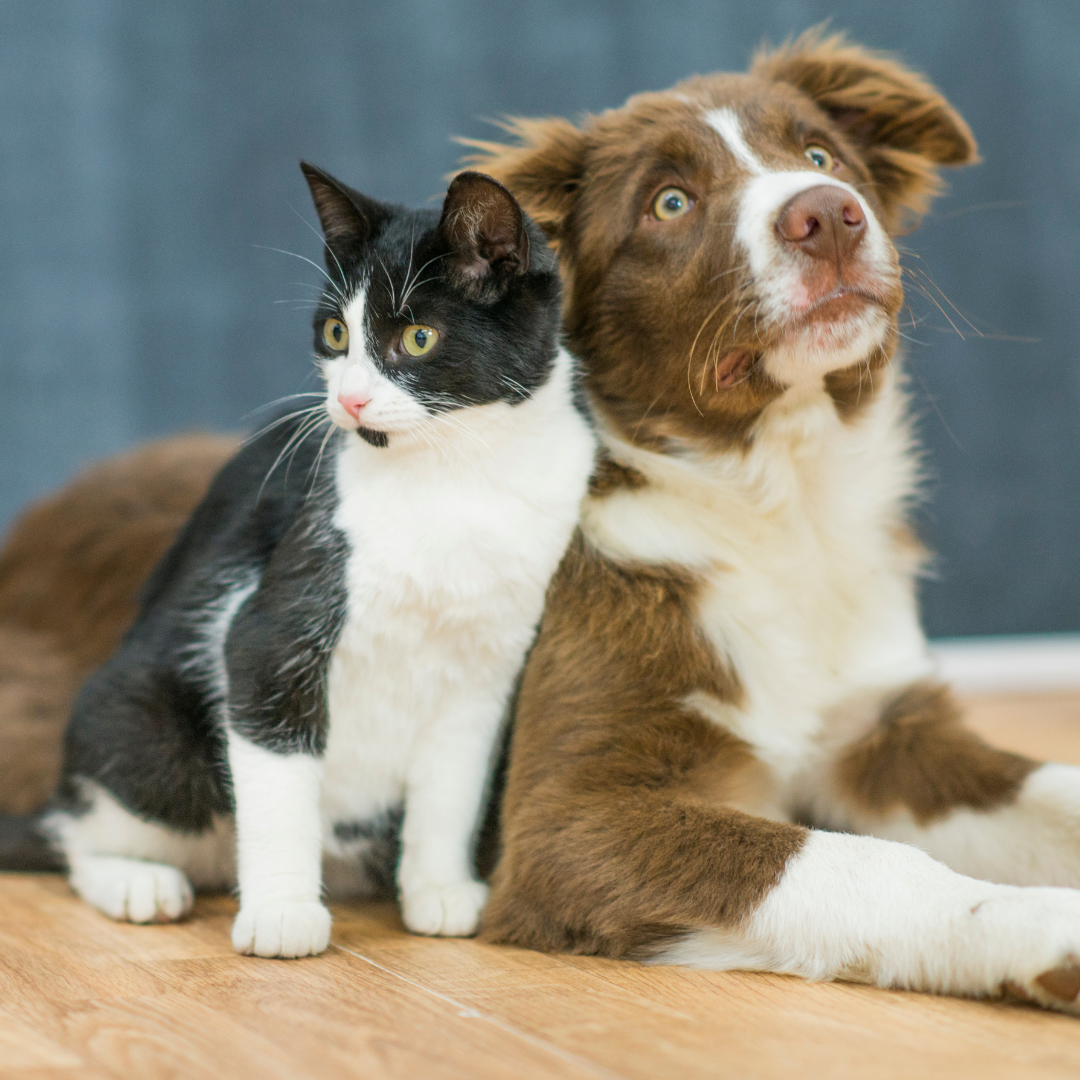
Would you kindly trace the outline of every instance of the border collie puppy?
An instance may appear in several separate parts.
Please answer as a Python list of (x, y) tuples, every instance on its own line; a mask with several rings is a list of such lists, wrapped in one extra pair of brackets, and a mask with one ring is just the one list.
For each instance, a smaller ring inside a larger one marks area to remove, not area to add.
[(1080, 770), (994, 750), (963, 728), (950, 692), (936, 681), (917, 613), (914, 583), (924, 556), (905, 521), (918, 473), (897, 349), (903, 278), (892, 236), (924, 212), (939, 187), (938, 166), (972, 163), (977, 149), (965, 123), (933, 87), (892, 60), (815, 32), (756, 58), (749, 73), (695, 78), (575, 125), (558, 119), (512, 121), (518, 145), (480, 144), (475, 160), (509, 187), (557, 245), (565, 278), (564, 324), (571, 349), (581, 358), (606, 457), (585, 504), (580, 532), (556, 576), (521, 688), (503, 814), (503, 849), (482, 931), (489, 941), (724, 969), (742, 968), (977, 996), (1011, 995), (1080, 1013)]
[(504, 186), (475, 172), (455, 177), (440, 211), (410, 209), (373, 200), (304, 165), (326, 240), (327, 286), (315, 319), (315, 343), (326, 385), (322, 401), (276, 420), (229, 461), (148, 583), (136, 622), (112, 658), (86, 682), (74, 705), (59, 790), (43, 820), (23, 822), (23, 856), (53, 841), (80, 896), (110, 916), (135, 922), (171, 921), (191, 910), (193, 888), (239, 885), (240, 907), (231, 936), (239, 952), (295, 958), (325, 950), (331, 928), (321, 891), (368, 893), (395, 879), (407, 926), (426, 934), (473, 934), (488, 890), (473, 875), (473, 849), (502, 721), (542, 612), (546, 588), (571, 538), (595, 458), (595, 439), (579, 399), (574, 361), (559, 344), (560, 283), (555, 257)]

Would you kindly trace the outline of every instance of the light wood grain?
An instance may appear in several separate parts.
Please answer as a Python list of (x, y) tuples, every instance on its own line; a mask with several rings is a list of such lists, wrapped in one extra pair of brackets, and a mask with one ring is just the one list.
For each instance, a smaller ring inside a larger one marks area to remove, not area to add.
[[(299, 961), (269, 961), (235, 956), (228, 941), (233, 900), (221, 897), (200, 898), (194, 917), (177, 926), (137, 927), (112, 923), (74, 899), (59, 877), (0, 875), (0, 1077), (4, 1080), (138, 1080), (222, 1078), (596, 1078), (848, 1078), (1074, 1078), (1080, 1075), (1080, 1021), (1023, 1008), (744, 973), (705, 973), (576, 957), (548, 956), (465, 941), (426, 940), (406, 935), (392, 905), (337, 907), (332, 949), (323, 957)], [(992, 741), (1033, 755), (1080, 763), (1080, 694), (982, 698), (970, 702), (970, 722)]]

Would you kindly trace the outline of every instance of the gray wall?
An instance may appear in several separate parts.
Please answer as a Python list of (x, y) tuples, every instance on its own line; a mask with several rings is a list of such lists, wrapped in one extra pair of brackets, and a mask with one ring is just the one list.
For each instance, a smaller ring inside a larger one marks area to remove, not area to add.
[(777, 41), (826, 17), (864, 43), (897, 52), (931, 75), (974, 126), (986, 163), (955, 176), (951, 193), (906, 245), (982, 337), (943, 304), (964, 337), (925, 299), (912, 298), (920, 324), (908, 354), (931, 478), (923, 532), (940, 554), (938, 578), (925, 587), (926, 622), (934, 634), (1080, 630), (1080, 309), (1080, 8), (1074, 3), (914, 0), (891, 4), (697, 0), (522, 3), (494, 0), (282, 4), (230, 2), (39, 2), (0, 4), (0, 522), (86, 461), (144, 438), (187, 428), (237, 429), (256, 405), (310, 385), (308, 313), (292, 301), (309, 295), (317, 271), (269, 246), (318, 259), (320, 248), (296, 161), (304, 155), (376, 197), (419, 202), (436, 195), (457, 154), (449, 134), (484, 135), (481, 119), (506, 112), (572, 114), (618, 105), (631, 91), (663, 87), (692, 72), (740, 68), (763, 35)]

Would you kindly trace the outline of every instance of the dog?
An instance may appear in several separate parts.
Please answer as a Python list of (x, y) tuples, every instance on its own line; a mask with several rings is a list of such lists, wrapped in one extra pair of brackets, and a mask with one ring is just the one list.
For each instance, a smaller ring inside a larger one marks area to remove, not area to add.
[(925, 557), (906, 520), (920, 474), (897, 351), (903, 275), (893, 237), (916, 222), (941, 188), (940, 169), (977, 160), (970, 129), (932, 84), (894, 60), (816, 31), (755, 58), (747, 74), (700, 76), (575, 124), (562, 119), (508, 120), (514, 143), (475, 143), (469, 163), (504, 182), (557, 246), (564, 274), (566, 339), (585, 366), (587, 392), (606, 453), (583, 506), (580, 530), (550, 589), (544, 618), (521, 683), (502, 813), (502, 846), (481, 936), (526, 947), (721, 969), (739, 968), (974, 996), (1010, 996), (1080, 1013), (1080, 768), (1039, 763), (989, 747), (964, 728), (950, 691), (938, 682), (919, 621), (914, 587)]

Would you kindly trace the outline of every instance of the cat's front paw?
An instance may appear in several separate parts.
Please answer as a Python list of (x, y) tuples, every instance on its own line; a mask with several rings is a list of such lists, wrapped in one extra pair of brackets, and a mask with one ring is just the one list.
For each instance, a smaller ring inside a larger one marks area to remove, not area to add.
[(295, 958), (323, 953), (329, 944), (331, 913), (319, 902), (266, 901), (243, 904), (233, 924), (232, 941), (235, 949), (240, 953), (262, 957)]
[(420, 885), (402, 893), (403, 919), (408, 929), (415, 933), (433, 936), (466, 937), (475, 933), (489, 893), (488, 885), (475, 881), (465, 881), (444, 885), (430, 884)]

